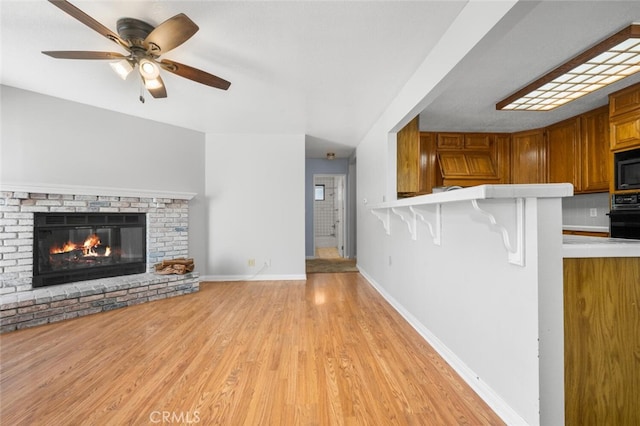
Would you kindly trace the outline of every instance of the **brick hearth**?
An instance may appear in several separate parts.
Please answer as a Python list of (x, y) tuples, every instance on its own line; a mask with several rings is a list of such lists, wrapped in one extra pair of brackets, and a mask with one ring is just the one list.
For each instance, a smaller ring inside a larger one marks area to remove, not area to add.
[[(188, 256), (188, 223), (189, 211), (188, 200), (195, 194), (179, 194), (170, 198), (159, 196), (125, 196), (111, 195), (112, 191), (96, 190), (96, 195), (89, 194), (84, 190), (74, 194), (73, 189), (65, 188), (60, 191), (37, 192), (15, 191), (0, 191), (0, 331), (4, 332), (48, 323), (160, 299), (199, 291), (198, 273), (179, 275), (154, 275), (154, 264), (166, 259)], [(34, 289), (32, 285), (33, 273), (33, 212), (56, 212), (145, 213), (147, 218), (147, 273), (71, 283)]]

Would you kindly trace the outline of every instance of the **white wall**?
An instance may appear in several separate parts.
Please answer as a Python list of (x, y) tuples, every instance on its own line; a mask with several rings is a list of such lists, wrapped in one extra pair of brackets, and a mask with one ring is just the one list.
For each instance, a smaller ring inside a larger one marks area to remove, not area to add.
[[(266, 279), (305, 279), (305, 160), (304, 135), (230, 135), (208, 134), (206, 138), (206, 177), (208, 254), (206, 279), (213, 280)], [(255, 260), (255, 267), (248, 266), (249, 258)], [(264, 266), (270, 261), (270, 266)]]
[(191, 192), (199, 194), (189, 203), (190, 256), (194, 257), (197, 270), (203, 272), (205, 244), (204, 234), (197, 231), (204, 227), (204, 149), (205, 135), (202, 133), (39, 94), (7, 86), (0, 86), (1, 117), (0, 164), (0, 180), (5, 183), (32, 185), (40, 184), (102, 187), (183, 192)]
[[(563, 415), (561, 302), (562, 280), (561, 267), (561, 204), (559, 199), (549, 208), (556, 213), (538, 218), (538, 210), (529, 204), (534, 224), (527, 223), (528, 247), (525, 268), (509, 264), (497, 233), (489, 238), (483, 225), (470, 217), (469, 208), (454, 206), (444, 208), (443, 238), (442, 247), (436, 247), (426, 239), (411, 241), (404, 224), (393, 218), (391, 235), (386, 235), (379, 220), (367, 209), (367, 204), (395, 199), (395, 132), (421, 111), (437, 93), (437, 85), (453, 68), (504, 16), (516, 2), (512, 1), (493, 2), (473, 1), (467, 4), (449, 30), (357, 147), (358, 236), (358, 266), (366, 276), (423, 335), (431, 336), (468, 381), (502, 417), (512, 424), (563, 424)], [(548, 307), (543, 304), (548, 300), (553, 302)]]

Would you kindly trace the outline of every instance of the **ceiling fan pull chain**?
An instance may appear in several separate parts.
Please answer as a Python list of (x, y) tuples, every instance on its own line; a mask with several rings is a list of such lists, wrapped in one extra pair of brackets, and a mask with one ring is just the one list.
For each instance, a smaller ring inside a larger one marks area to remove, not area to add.
[(141, 103), (145, 103), (144, 92), (144, 84), (142, 78), (140, 80), (140, 94), (139, 99)]

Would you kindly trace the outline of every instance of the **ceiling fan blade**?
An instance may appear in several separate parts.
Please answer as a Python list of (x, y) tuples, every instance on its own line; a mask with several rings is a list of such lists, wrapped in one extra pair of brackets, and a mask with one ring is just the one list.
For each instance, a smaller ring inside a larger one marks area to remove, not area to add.
[(127, 57), (119, 53), (111, 52), (87, 51), (42, 51), (43, 54), (50, 56), (54, 58), (63, 59), (78, 59), (101, 60), (107, 60), (122, 59)]
[(165, 86), (162, 78), (158, 75), (155, 79), (151, 80), (146, 79), (141, 76), (142, 79), (145, 85), (145, 87), (154, 98), (166, 98), (167, 94)]
[(221, 78), (198, 69), (182, 64), (164, 59), (159, 62), (159, 63), (162, 68), (172, 73), (199, 83), (223, 90), (227, 90), (231, 83)]
[(48, 1), (71, 16), (89, 27), (107, 38), (123, 47), (128, 48), (128, 43), (122, 39), (121, 39), (119, 35), (113, 32), (90, 16), (72, 4), (65, 0), (50, 0)]
[(179, 46), (193, 36), (200, 28), (189, 18), (185, 14), (180, 13), (158, 25), (144, 40), (143, 45), (149, 52), (155, 55), (163, 54)]

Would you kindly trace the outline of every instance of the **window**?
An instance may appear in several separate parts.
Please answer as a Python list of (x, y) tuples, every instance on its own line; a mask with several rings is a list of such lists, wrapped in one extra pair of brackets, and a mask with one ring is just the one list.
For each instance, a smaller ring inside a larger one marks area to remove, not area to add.
[(324, 201), (325, 199), (325, 185), (323, 184), (316, 184), (315, 187), (314, 196), (314, 200), (317, 201)]

